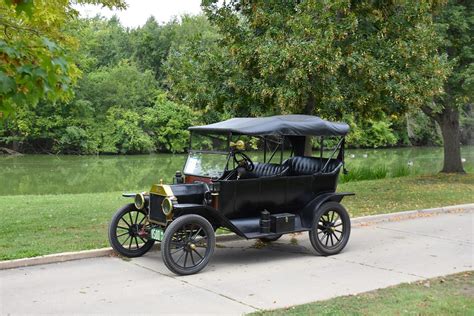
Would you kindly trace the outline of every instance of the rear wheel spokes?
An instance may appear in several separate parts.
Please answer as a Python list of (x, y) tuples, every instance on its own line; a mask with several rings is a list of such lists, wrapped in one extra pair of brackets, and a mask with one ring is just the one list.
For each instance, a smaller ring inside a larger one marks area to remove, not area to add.
[[(331, 248), (335, 247), (341, 242), (344, 228), (342, 221), (342, 219), (337, 211), (329, 210), (320, 217), (319, 222), (317, 228), (317, 236), (321, 243), (324, 247)], [(340, 230), (335, 227), (341, 227)]]

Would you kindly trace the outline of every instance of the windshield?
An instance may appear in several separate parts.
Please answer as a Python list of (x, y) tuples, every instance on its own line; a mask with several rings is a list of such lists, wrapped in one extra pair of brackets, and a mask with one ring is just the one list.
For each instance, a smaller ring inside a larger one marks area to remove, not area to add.
[(207, 177), (220, 177), (223, 173), (226, 165), (227, 159), (227, 153), (219, 153), (197, 152), (191, 152), (188, 156), (184, 169), (184, 173), (188, 175), (193, 175)]

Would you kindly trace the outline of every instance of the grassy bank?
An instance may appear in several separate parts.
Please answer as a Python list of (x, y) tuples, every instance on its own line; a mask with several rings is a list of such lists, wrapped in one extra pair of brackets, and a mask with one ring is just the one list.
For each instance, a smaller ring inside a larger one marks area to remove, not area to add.
[[(0, 260), (12, 259), (68, 251), (98, 248), (108, 246), (107, 235), (107, 225), (112, 215), (118, 207), (130, 201), (121, 197), (121, 192), (49, 195), (28, 195), (0, 196)], [(474, 174), (465, 175), (445, 175), (406, 177), (389, 179), (350, 182), (339, 185), (338, 191), (348, 191), (355, 192), (357, 196), (346, 198), (343, 202), (353, 217), (407, 210), (474, 202)]]
[(474, 272), (465, 272), (444, 277), (427, 280), (409, 284), (402, 284), (397, 286), (365, 293), (353, 296), (346, 296), (324, 301), (301, 305), (294, 307), (257, 313), (251, 315), (401, 315), (474, 315)]

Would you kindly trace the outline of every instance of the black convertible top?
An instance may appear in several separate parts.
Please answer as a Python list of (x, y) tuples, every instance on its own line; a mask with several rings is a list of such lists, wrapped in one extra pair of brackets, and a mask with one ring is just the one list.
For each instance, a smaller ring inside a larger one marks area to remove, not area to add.
[(275, 116), (254, 118), (234, 118), (224, 121), (207, 125), (190, 127), (189, 130), (194, 132), (220, 134), (226, 134), (263, 135), (296, 136), (343, 136), (347, 134), (349, 130), (349, 126), (345, 123), (337, 122), (330, 122), (315, 116), (305, 115), (279, 115)]

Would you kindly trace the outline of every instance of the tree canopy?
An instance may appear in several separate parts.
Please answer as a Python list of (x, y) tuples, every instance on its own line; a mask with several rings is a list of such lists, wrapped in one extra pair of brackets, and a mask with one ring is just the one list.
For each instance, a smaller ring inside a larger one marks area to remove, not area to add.
[[(33, 17), (17, 6), (21, 1), (0, 1), (0, 7), (8, 8), (8, 15), (0, 14), (0, 25), (7, 23), (20, 27), (37, 28), (39, 33), (17, 32), (18, 28), (7, 26), (7, 32), (0, 35), (0, 112), (16, 111), (0, 125), (0, 145), (24, 151), (83, 154), (114, 153), (180, 152), (184, 150), (189, 134), (187, 129), (190, 125), (211, 123), (232, 117), (296, 113), (316, 114), (326, 119), (342, 119), (352, 126), (347, 142), (352, 146), (373, 147), (416, 144), (440, 144), (440, 136), (434, 120), (442, 127), (444, 111), (462, 116), (464, 124), (469, 123), (468, 104), (472, 98), (472, 9), (464, 1), (450, 1), (445, 5), (432, 1), (395, 1), (391, 2), (347, 0), (323, 1), (204, 1), (205, 15), (183, 16), (162, 25), (150, 17), (142, 27), (131, 29), (123, 27), (117, 17), (77, 18), (77, 13), (67, 0), (33, 1)], [(40, 17), (47, 19), (50, 13), (54, 16), (51, 30), (39, 22)], [(120, 1), (100, 1), (109, 6), (122, 6)], [(469, 141), (468, 131), (463, 138), (450, 142)], [(44, 54), (30, 53), (30, 49), (41, 49)], [(57, 4), (56, 8), (48, 8), (47, 4)]]
[(400, 114), (413, 107), (420, 107), (442, 92), (443, 83), (450, 71), (445, 55), (436, 53), (440, 38), (432, 20), (433, 1), (418, 1), (374, 2), (341, 0), (333, 1), (310, 1), (232, 1), (221, 5), (214, 1), (204, 1), (207, 16), (219, 29), (222, 36), (222, 44), (227, 47), (239, 75), (229, 79), (229, 84), (235, 87), (238, 97), (254, 111), (266, 112), (318, 114), (324, 117), (340, 117), (345, 113), (352, 113), (364, 117), (379, 117), (381, 113)]
[[(71, 57), (71, 53), (77, 46), (77, 40), (72, 36), (64, 33), (67, 23), (78, 15), (77, 11), (72, 7), (72, 1), (66, 0), (1, 0), (0, 5), (0, 26), (4, 29), (0, 34), (0, 94), (0, 110), (4, 115), (10, 113), (16, 105), (37, 103), (42, 97), (52, 101), (59, 99), (66, 99), (71, 96), (71, 88), (80, 73)], [(80, 0), (75, 2), (81, 4), (99, 4), (109, 7), (125, 8), (125, 2), (121, 0)]]

